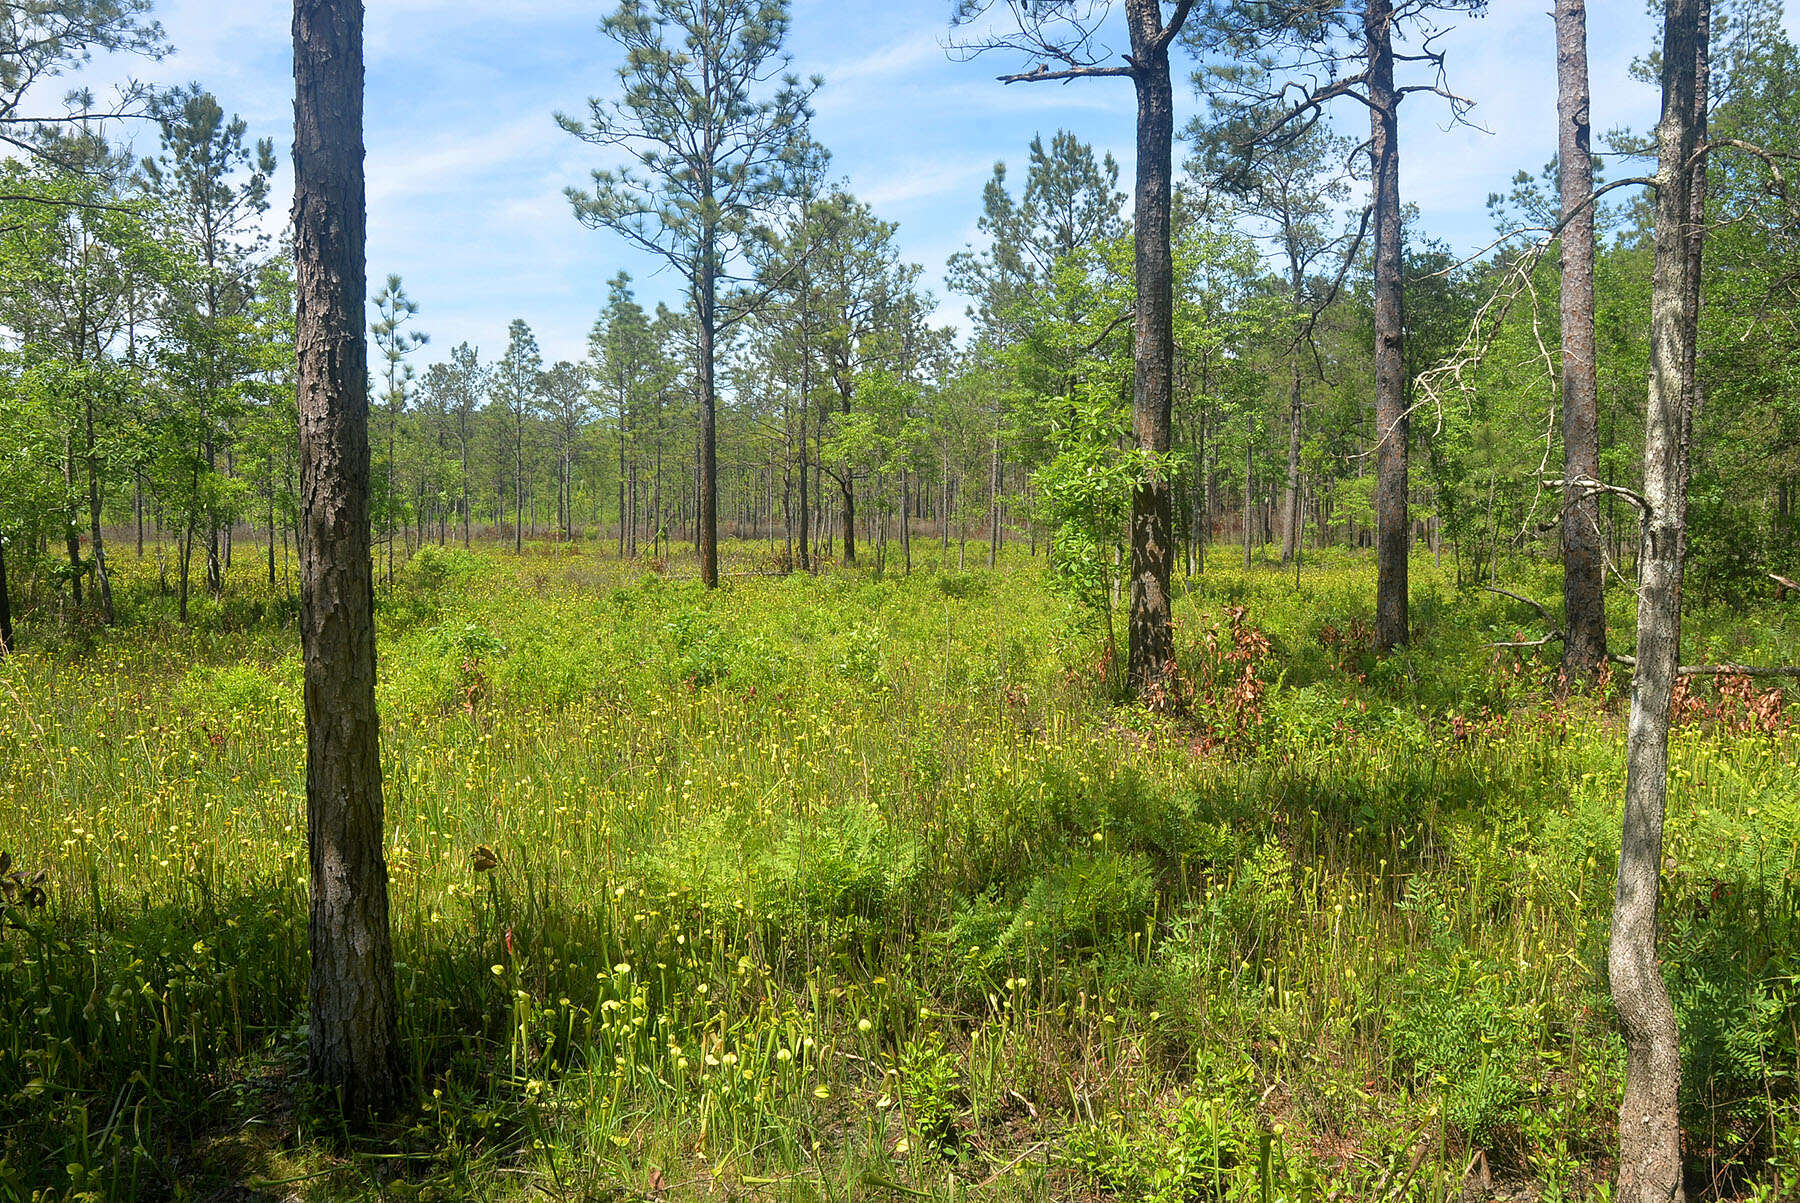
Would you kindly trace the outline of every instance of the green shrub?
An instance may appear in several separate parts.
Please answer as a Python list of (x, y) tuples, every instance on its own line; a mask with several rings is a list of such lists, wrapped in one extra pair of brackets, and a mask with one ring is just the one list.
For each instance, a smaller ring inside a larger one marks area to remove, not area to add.
[[(1261, 1129), (1252, 1110), (1222, 1092), (1206, 1096), (1188, 1094), (1147, 1117), (1078, 1124), (1067, 1136), (1065, 1159), (1093, 1184), (1119, 1198), (1149, 1203), (1188, 1203), (1197, 1199), (1270, 1198), (1253, 1192), (1274, 1184), (1273, 1135)], [(1206, 1083), (1215, 1090), (1224, 1084)]]
[(402, 578), (408, 586), (416, 591), (439, 595), (452, 590), (460, 590), (476, 577), (483, 568), (483, 559), (463, 549), (426, 544), (419, 549), (406, 564)]
[(191, 713), (213, 723), (229, 723), (234, 717), (254, 722), (265, 720), (297, 720), (300, 714), (300, 701), (296, 691), (276, 681), (260, 670), (249, 665), (238, 664), (221, 666), (196, 666), (186, 673), (177, 691), (180, 704)]
[(957, 1143), (956, 1121), (967, 1105), (959, 1059), (948, 1053), (942, 1032), (931, 1030), (904, 1043), (898, 1052), (897, 1067), (900, 1088), (914, 1132), (926, 1147), (948, 1150)]

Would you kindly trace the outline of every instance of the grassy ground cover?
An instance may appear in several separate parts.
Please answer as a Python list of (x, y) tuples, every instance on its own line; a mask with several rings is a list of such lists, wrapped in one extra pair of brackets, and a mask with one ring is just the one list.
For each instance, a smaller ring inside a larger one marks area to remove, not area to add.
[[(1176, 611), (1186, 695), (1165, 715), (1115, 702), (1101, 645), (1047, 592), (1040, 561), (1011, 548), (995, 575), (922, 562), (911, 575), (734, 576), (718, 593), (599, 554), (544, 545), (521, 556), (428, 549), (378, 601), (389, 842), (405, 1046), (420, 1089), (417, 1107), (371, 1140), (334, 1133), (301, 1088), (306, 961), (303, 763), (293, 602), (242, 580), (180, 627), (147, 562), (122, 564), (118, 630), (38, 620), (0, 671), (0, 842), (24, 882), (43, 870), (47, 906), (27, 907), (18, 881), (0, 933), (0, 1198), (188, 1198), (1351, 1199), (1604, 1198), (1622, 1060), (1603, 981), (1623, 768), (1623, 680), (1589, 697), (1558, 699), (1552, 663), (1485, 646), (1540, 629), (1529, 606), (1454, 586), (1423, 557), (1415, 565), (1415, 648), (1379, 663), (1368, 654), (1372, 565), (1334, 552), (1292, 573), (1217, 555)], [(1800, 1199), (1800, 738), (1780, 698), (1730, 681), (1685, 695), (1674, 743), (1663, 942), (1683, 1032), (1685, 1122), (1694, 1189), (1730, 1199)], [(1693, 615), (1689, 659), (1800, 661), (1800, 607)], [(1552, 599), (1556, 583), (1521, 568), (1517, 591)], [(1629, 595), (1613, 598), (1615, 639), (1630, 629)]]

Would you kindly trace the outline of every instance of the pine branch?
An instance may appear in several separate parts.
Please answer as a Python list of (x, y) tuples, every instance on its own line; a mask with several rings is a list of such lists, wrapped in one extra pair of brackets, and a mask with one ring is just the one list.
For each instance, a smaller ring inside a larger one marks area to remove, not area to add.
[(1094, 66), (1049, 70), (1046, 64), (1041, 64), (1031, 72), (997, 76), (998, 82), (1007, 83), (1058, 80), (1065, 81), (1082, 77), (1135, 76), (1135, 67), (1100, 67)]

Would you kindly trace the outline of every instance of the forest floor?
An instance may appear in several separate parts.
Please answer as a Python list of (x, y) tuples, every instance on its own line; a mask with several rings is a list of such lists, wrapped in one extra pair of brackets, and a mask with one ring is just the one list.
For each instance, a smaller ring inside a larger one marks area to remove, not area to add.
[[(1381, 661), (1369, 654), (1372, 563), (1329, 551), (1294, 572), (1220, 549), (1177, 604), (1183, 694), (1166, 714), (1115, 701), (1101, 637), (1049, 593), (1041, 560), (1008, 546), (997, 573), (952, 571), (956, 553), (920, 546), (911, 576), (834, 567), (819, 575), (761, 576), (767, 549), (736, 545), (716, 594), (610, 554), (543, 544), (524, 554), (426, 550), (377, 599), (390, 870), (404, 1045), (419, 1101), (374, 1137), (341, 1137), (303, 1091), (306, 937), (303, 751), (294, 602), (242, 552), (223, 603), (202, 598), (181, 627), (149, 561), (118, 555), (118, 629), (27, 613), (21, 654), (0, 662), (0, 845), (24, 874), (47, 870), (47, 907), (7, 906), (0, 932), (0, 1199), (817, 1199), (1444, 1200), (1606, 1198), (1623, 1059), (1603, 977), (1623, 779), (1624, 678), (1560, 699), (1550, 655), (1487, 646), (1543, 633), (1537, 612), (1415, 562), (1413, 648)], [(1690, 1198), (1800, 1200), (1800, 708), (1741, 681), (1685, 693), (1673, 738), (1662, 958), (1682, 1021)], [(1691, 613), (1690, 659), (1800, 662), (1800, 604)], [(1553, 568), (1516, 565), (1507, 588), (1557, 598)], [(1628, 651), (1631, 598), (1611, 598), (1613, 639)]]

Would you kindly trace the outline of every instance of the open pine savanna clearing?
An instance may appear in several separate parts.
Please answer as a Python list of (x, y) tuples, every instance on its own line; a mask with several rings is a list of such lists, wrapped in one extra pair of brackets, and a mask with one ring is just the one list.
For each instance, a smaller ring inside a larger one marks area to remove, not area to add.
[(0, 1203), (304, 1200), (1112, 1200), (1134, 1203), (1800, 1203), (1800, 572), (1800, 18), (1771, 0), (1035, 0), (408, 0), (0, 0)]
[[(422, 549), (376, 604), (401, 1053), (418, 1096), (375, 1137), (345, 1141), (307, 1104), (304, 736), (292, 595), (253, 585), (176, 623), (149, 559), (119, 565), (122, 631), (81, 628), (0, 668), (0, 820), (18, 871), (51, 870), (49, 906), (9, 910), (0, 952), (0, 1080), (9, 1191), (47, 1182), (100, 1197), (425, 1197), (1069, 1198), (1444, 1199), (1491, 1180), (1499, 1197), (1584, 1198), (1607, 1176), (1623, 1061), (1604, 978), (1624, 769), (1622, 678), (1565, 701), (1540, 656), (1489, 648), (1539, 621), (1529, 606), (1456, 587), (1418, 560), (1416, 646), (1399, 657), (1373, 656), (1367, 559), (1329, 552), (1294, 585), (1280, 565), (1215, 565), (1176, 605), (1179, 704), (1164, 714), (1114, 704), (1093, 641), (1070, 634), (1039, 557), (1009, 545), (995, 573), (963, 571), (934, 544), (911, 573), (763, 576), (767, 546), (728, 544), (726, 586), (705, 592), (689, 555), (661, 574), (597, 551), (545, 544), (507, 552)], [(1790, 714), (1756, 685), (1707, 683), (1683, 694), (1673, 734), (1662, 952), (1684, 1038), (1683, 1120), (1704, 1169), (1740, 1198), (1788, 1199), (1800, 1174), (1800, 1110), (1791, 1090), (1800, 1002), (1800, 747)], [(1697, 616), (1695, 645), (1721, 661), (1800, 654), (1800, 614), (1754, 622), (1728, 611)]]

